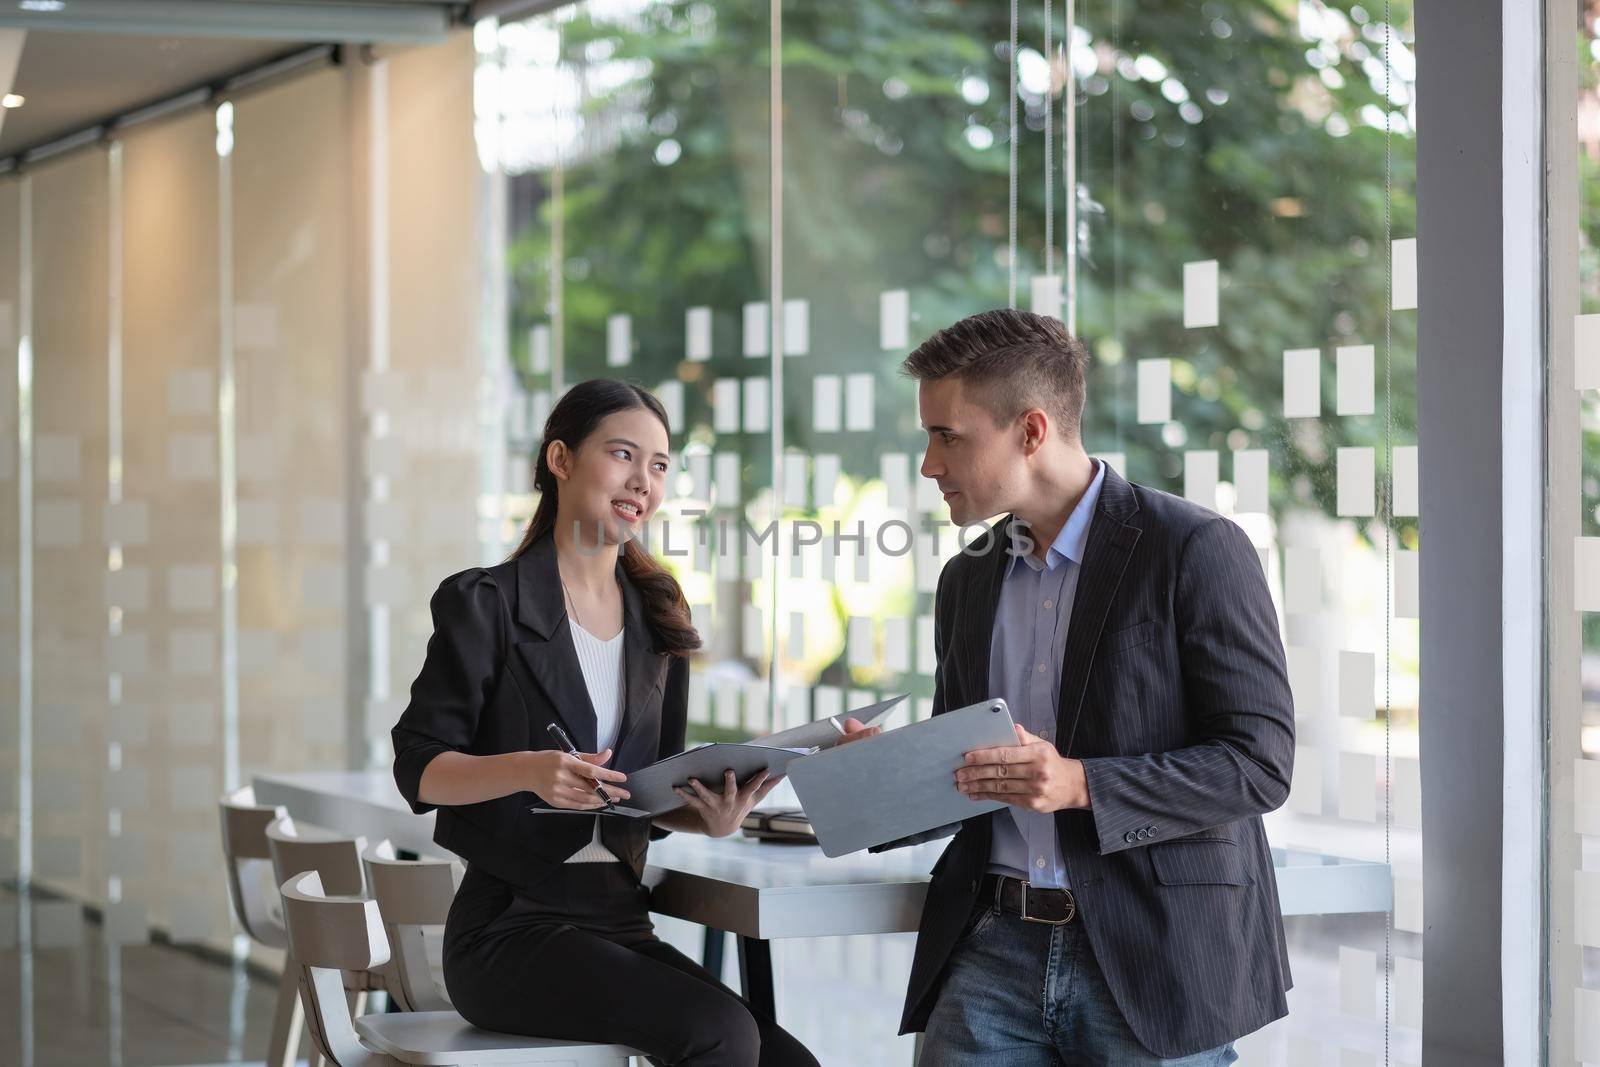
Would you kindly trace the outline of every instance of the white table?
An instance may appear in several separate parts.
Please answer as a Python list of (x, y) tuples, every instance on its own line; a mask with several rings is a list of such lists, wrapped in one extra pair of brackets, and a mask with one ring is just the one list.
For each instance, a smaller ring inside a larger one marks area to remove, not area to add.
[[(707, 927), (707, 967), (720, 974), (722, 939), (709, 931), (729, 931), (738, 937), (743, 992), (756, 1006), (774, 1011), (770, 939), (906, 932), (917, 930), (931, 868), (948, 841), (940, 841), (877, 855), (863, 853), (829, 860), (814, 846), (762, 843), (736, 836), (718, 840), (690, 834), (675, 834), (651, 844), (645, 881), (652, 886), (652, 911)], [(389, 770), (257, 774), (253, 780), (258, 803), (282, 805), (294, 818), (375, 841), (384, 838), (420, 854), (441, 854), (432, 840), (434, 815), (415, 816), (400, 795)], [(1281, 905), (1285, 915), (1384, 912), (1392, 906), (1392, 875), (1387, 864), (1273, 849)]]

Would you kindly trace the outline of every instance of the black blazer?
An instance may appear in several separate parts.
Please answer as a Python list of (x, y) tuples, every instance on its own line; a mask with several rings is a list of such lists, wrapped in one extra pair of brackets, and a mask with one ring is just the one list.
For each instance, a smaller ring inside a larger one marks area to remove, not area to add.
[[(547, 534), (516, 559), (491, 567), (470, 569), (444, 579), (430, 602), (435, 627), (406, 709), (392, 731), (395, 781), (414, 812), (421, 814), (435, 807), (418, 799), (419, 782), (427, 762), (446, 749), (480, 755), (558, 747), (546, 727), (558, 721), (581, 751), (595, 752), (597, 723), (571, 637), (557, 569), (553, 537)], [(529, 888), (559, 870), (564, 862), (592, 839), (595, 816), (530, 814), (527, 807), (544, 803), (526, 791), (480, 803), (439, 809), (433, 840), (470, 863), (515, 886)], [(624, 710), (610, 767), (629, 773), (683, 750), (686, 724), (688, 659), (663, 653), (644, 616), (640, 594), (617, 565), (624, 606)], [(601, 821), (601, 841), (642, 878), (648, 841), (666, 834), (641, 820), (606, 817)]]
[[(1081, 920), (1116, 1002), (1139, 1040), (1156, 1056), (1179, 1057), (1223, 1044), (1286, 1014), (1290, 973), (1272, 860), (1260, 815), (1281, 806), (1289, 793), (1295, 720), (1276, 615), (1255, 548), (1235, 523), (1180, 498), (1131, 484), (1108, 468), (1091, 524), (1065, 648), (1056, 734), (1058, 749), (1084, 763), (1093, 810), (1057, 812), (1056, 827)], [(986, 555), (953, 557), (940, 575), (935, 604), (936, 714), (989, 698), (989, 652), (1008, 540), (1003, 519), (993, 527)], [(917, 941), (901, 1033), (923, 1030), (989, 859), (992, 820), (1004, 811), (967, 819), (935, 866)]]

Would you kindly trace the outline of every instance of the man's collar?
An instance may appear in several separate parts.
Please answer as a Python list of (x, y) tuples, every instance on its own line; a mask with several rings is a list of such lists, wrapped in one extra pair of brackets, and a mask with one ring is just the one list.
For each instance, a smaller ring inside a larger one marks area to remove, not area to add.
[(1055, 567), (1068, 560), (1082, 565), (1088, 534), (1105, 475), (1106, 466), (1103, 461), (1090, 459), (1095, 468), (1094, 477), (1046, 553), (1045, 563), (1041, 563), (1030, 553), (1013, 553), (1005, 566), (1005, 576), (1009, 577), (1019, 557), (1025, 559), (1036, 570)]

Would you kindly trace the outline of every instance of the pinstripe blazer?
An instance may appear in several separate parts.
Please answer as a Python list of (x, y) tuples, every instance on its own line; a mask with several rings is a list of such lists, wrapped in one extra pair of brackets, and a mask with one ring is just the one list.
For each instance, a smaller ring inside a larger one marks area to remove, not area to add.
[[(1138, 1039), (1155, 1055), (1174, 1058), (1223, 1044), (1286, 1014), (1290, 976), (1274, 870), (1260, 815), (1283, 804), (1289, 790), (1294, 743), (1292, 702), (1275, 612), (1255, 549), (1238, 525), (1188, 501), (1132, 484), (1108, 468), (1089, 533), (1064, 656), (1056, 735), (1058, 749), (1084, 763), (1092, 809), (1057, 813), (1056, 826), (1082, 922), (1117, 1003)], [(986, 553), (952, 558), (941, 573), (935, 603), (936, 680), (934, 714), (988, 698), (989, 651), (1005, 557), (1007, 518), (993, 526)], [(990, 854), (992, 813), (965, 820), (935, 867), (920, 927), (901, 1032), (921, 1031), (937, 998), (946, 963), (970, 912)]]

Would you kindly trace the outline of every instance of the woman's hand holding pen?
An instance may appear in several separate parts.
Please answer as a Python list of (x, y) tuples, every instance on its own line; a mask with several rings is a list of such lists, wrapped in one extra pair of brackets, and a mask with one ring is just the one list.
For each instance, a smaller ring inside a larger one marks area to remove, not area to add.
[(712, 837), (726, 837), (738, 830), (744, 819), (755, 806), (766, 797), (783, 777), (761, 770), (740, 787), (733, 770), (726, 770), (724, 778), (724, 787), (721, 793), (715, 792), (696, 779), (690, 779), (688, 788), (679, 787), (674, 790), (699, 817), (706, 835)]
[[(528, 764), (527, 787), (542, 800), (553, 807), (578, 810), (598, 810), (606, 805), (595, 792), (601, 783), (620, 783), (626, 781), (626, 774), (602, 766), (612, 757), (610, 748), (597, 753), (568, 753), (550, 749), (525, 752)], [(628, 790), (611, 785), (605, 790), (613, 801), (626, 801), (630, 796)]]

